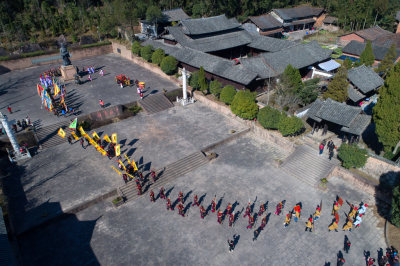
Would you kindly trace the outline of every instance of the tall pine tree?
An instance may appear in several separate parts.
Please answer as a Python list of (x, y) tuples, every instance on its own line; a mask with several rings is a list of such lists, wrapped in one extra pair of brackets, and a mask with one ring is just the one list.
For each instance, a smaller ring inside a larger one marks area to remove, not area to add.
[(378, 137), (379, 142), (383, 144), (385, 152), (392, 152), (392, 150), (400, 139), (400, 69), (400, 64), (396, 64), (394, 68), (390, 71), (385, 81), (385, 86), (380, 89), (379, 98), (377, 103), (373, 109), (373, 118), (376, 125), (375, 131)]
[(364, 50), (361, 54), (360, 57), (360, 62), (361, 64), (365, 64), (367, 66), (372, 66), (373, 62), (374, 64), (375, 58), (373, 52), (372, 45), (371, 41), (367, 41), (367, 42), (366, 46)]
[(340, 102), (344, 102), (347, 101), (348, 97), (348, 86), (349, 84), (347, 78), (347, 70), (346, 68), (343, 64), (338, 70), (336, 74), (332, 80), (328, 85), (328, 89), (327, 90), (323, 95), (324, 99), (330, 98), (333, 100)]
[(392, 68), (393, 68), (395, 59), (396, 59), (397, 53), (395, 44), (392, 44), (389, 50), (386, 54), (384, 58), (376, 69), (375, 71), (378, 73), (381, 73), (382, 71), (383, 75), (381, 76), (385, 77)]

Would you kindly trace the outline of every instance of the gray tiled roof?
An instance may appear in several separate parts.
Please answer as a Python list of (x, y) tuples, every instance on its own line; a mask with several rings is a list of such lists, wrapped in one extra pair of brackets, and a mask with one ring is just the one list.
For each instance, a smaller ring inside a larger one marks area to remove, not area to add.
[(222, 34), (211, 36), (195, 39), (193, 39), (184, 34), (183, 29), (179, 26), (172, 27), (168, 27), (169, 32), (174, 38), (178, 43), (185, 47), (187, 47), (204, 52), (209, 52), (222, 50), (236, 47), (245, 45), (251, 42), (253, 38), (248, 32), (244, 30), (239, 28), (235, 31), (229, 32)]
[(296, 43), (288, 40), (279, 39), (266, 36), (263, 36), (258, 34), (256, 35), (252, 35), (253, 39), (252, 42), (246, 46), (268, 52), (275, 52), (292, 46), (296, 45)]
[(247, 69), (248, 69), (253, 72), (257, 73), (260, 78), (266, 79), (270, 77), (274, 77), (278, 75), (280, 75), (274, 71), (274, 70), (265, 63), (265, 59), (260, 56), (258, 56), (254, 57), (244, 58), (240, 59), (241, 64)]
[(384, 84), (384, 81), (376, 72), (369, 68), (364, 65), (357, 67), (348, 70), (347, 75), (349, 81), (358, 88), (361, 92), (365, 94), (369, 92), (378, 88)]
[[(364, 51), (366, 44), (367, 43), (361, 43), (357, 41), (351, 40), (342, 50), (342, 52), (345, 53), (353, 55), (360, 56), (363, 51)], [(389, 48), (379, 46), (372, 44), (373, 52), (376, 60), (383, 60), (384, 56), (385, 56), (389, 49)], [(398, 48), (397, 51), (397, 59), (400, 55), (400, 51)]]
[(234, 19), (228, 19), (224, 14), (219, 16), (210, 17), (206, 18), (192, 19), (183, 20), (180, 22), (182, 26), (183, 32), (188, 35), (198, 35), (212, 33), (229, 30), (240, 27), (241, 24)]
[(370, 123), (371, 121), (371, 116), (369, 115), (363, 114), (359, 114), (354, 120), (349, 127), (342, 127), (341, 129), (342, 131), (357, 135), (361, 135), (365, 130)]
[(309, 111), (308, 115), (312, 115), (326, 121), (332, 122), (339, 125), (349, 127), (352, 123), (355, 118), (360, 114), (362, 110), (360, 107), (356, 107), (350, 106), (344, 103), (340, 103), (333, 100), (329, 98), (322, 103), (320, 102), (316, 104), (320, 108), (318, 109), (311, 107)]
[(336, 17), (330, 16), (326, 16), (324, 20), (323, 19), (323, 23), (331, 24), (335, 22), (337, 22), (338, 19)]
[(316, 8), (308, 6), (298, 6), (300, 7), (287, 8), (277, 9), (273, 9), (282, 19), (286, 20), (299, 19), (307, 17), (311, 17), (320, 15), (324, 10), (323, 8)]
[(191, 18), (181, 9), (183, 8), (178, 8), (174, 9), (162, 11), (162, 13), (167, 21), (169, 22), (185, 20)]
[(151, 44), (155, 48), (159, 48), (163, 49), (165, 53), (174, 57), (179, 61), (188, 65), (198, 68), (202, 66), (206, 71), (210, 73), (235, 82), (245, 85), (247, 85), (253, 81), (257, 77), (257, 73), (251, 71), (247, 69), (240, 65), (234, 65), (232, 61), (225, 59), (189, 48), (173, 46), (167, 45), (159, 41), (152, 40), (148, 40), (142, 43), (143, 46)]
[(260, 56), (264, 57), (266, 62), (278, 75), (283, 73), (286, 67), (290, 64), (294, 67), (298, 69), (319, 63), (330, 58), (331, 53), (332, 55), (332, 50), (322, 48), (316, 41), (313, 41), (308, 43), (302, 44), (298, 44), (294, 46), (275, 52), (271, 53), (264, 53)]
[(385, 30), (379, 27), (379, 26), (376, 26), (369, 28), (362, 30), (361, 30), (354, 32), (354, 33), (367, 40), (371, 40), (372, 41), (384, 36), (389, 35), (393, 35), (393, 33)]
[(353, 102), (357, 102), (366, 97), (365, 96), (364, 94), (363, 94), (352, 86), (353, 85), (349, 84), (348, 89), (348, 96)]
[(281, 27), (283, 24), (280, 22), (270, 14), (263, 14), (265, 15), (255, 16), (250, 16), (248, 19), (252, 22), (259, 28), (263, 31), (271, 29), (273, 29)]

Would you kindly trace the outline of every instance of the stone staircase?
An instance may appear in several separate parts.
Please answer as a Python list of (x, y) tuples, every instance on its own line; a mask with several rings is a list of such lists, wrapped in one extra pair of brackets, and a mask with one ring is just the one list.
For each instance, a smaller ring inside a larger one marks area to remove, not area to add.
[(57, 123), (43, 127), (40, 127), (36, 129), (36, 133), (39, 140), (39, 145), (44, 149), (58, 145), (67, 142), (66, 136), (63, 140), (60, 136), (56, 134), (61, 126), (64, 130), (68, 127), (70, 123), (68, 120), (64, 120), (66, 121), (61, 121)]
[(330, 161), (328, 158), (327, 149), (324, 150), (324, 154), (320, 155), (318, 150), (311, 147), (311, 146), (304, 144), (306, 145), (297, 146), (294, 152), (290, 155), (287, 158), (283, 163), (280, 168), (290, 175), (291, 175), (310, 185), (314, 186), (318, 186), (322, 178), (326, 178), (335, 166), (339, 164), (339, 162), (335, 157)]
[[(155, 183), (151, 184), (148, 190), (152, 189), (157, 194), (156, 190), (167, 184), (173, 180), (190, 172), (204, 165), (209, 162), (209, 161), (202, 152), (199, 151), (180, 159), (179, 160), (168, 165), (163, 168), (156, 171), (158, 179)], [(138, 195), (137, 192), (136, 185), (134, 181), (130, 181), (125, 185), (119, 188), (120, 191), (126, 202), (127, 201), (134, 200), (146, 194)], [(160, 176), (160, 171), (162, 173)]]
[(138, 101), (139, 104), (146, 112), (150, 114), (159, 112), (165, 110), (174, 106), (172, 102), (162, 93), (159, 93), (145, 97), (143, 100)]

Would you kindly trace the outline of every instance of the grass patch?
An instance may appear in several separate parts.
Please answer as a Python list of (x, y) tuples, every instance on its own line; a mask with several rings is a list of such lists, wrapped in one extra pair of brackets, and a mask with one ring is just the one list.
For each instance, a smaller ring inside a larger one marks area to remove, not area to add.
[(128, 110), (134, 115), (135, 115), (141, 111), (142, 109), (141, 107), (137, 105), (134, 105), (128, 108)]
[(122, 198), (120, 197), (118, 197), (112, 200), (113, 205), (114, 204), (117, 204), (122, 201)]

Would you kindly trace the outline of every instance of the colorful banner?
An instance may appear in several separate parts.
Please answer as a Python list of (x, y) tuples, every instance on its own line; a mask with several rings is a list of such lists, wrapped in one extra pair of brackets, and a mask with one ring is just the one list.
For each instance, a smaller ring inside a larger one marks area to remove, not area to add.
[(134, 168), (134, 171), (137, 171), (138, 169), (134, 160), (133, 158), (131, 164)]
[(79, 138), (73, 130), (71, 133), (71, 134), (75, 140), (79, 140)]
[(110, 166), (120, 175), (122, 175), (114, 166)]
[(125, 153), (125, 156), (129, 164), (131, 164), (131, 162), (127, 155)]
[(57, 96), (60, 92), (60, 90), (57, 84), (55, 82), (54, 89), (54, 96)]
[(60, 128), (57, 134), (61, 137), (64, 138), (65, 138), (65, 134), (66, 135), (63, 129), (61, 128)]
[(69, 126), (70, 129), (76, 129), (77, 125), (77, 118), (74, 119), (74, 120)]
[(116, 145), (115, 148), (115, 154), (116, 156), (120, 156), (120, 145)]
[(105, 136), (104, 135), (103, 140), (107, 141), (109, 144), (111, 141), (108, 135), (106, 133)]
[(40, 97), (42, 96), (43, 89), (38, 83), (37, 85), (37, 90)]
[(126, 167), (125, 166), (121, 161), (120, 159), (119, 162), (126, 172)]
[(116, 144), (117, 144), (117, 134), (115, 133), (113, 133), (111, 137), (113, 143)]
[(93, 132), (92, 135), (95, 141), (97, 142), (100, 138), (96, 132)]
[(87, 135), (85, 131), (83, 129), (81, 125), (78, 129), (81, 134), (81, 136), (83, 136)]

